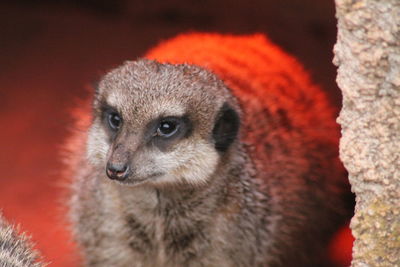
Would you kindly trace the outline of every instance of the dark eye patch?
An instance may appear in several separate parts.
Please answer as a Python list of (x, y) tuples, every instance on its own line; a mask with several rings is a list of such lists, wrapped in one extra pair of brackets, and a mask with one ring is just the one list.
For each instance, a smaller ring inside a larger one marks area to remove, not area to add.
[(104, 103), (101, 103), (100, 109), (101, 113), (101, 116), (103, 124), (107, 130), (107, 131), (110, 135), (111, 139), (113, 139), (118, 131), (122, 127), (123, 121), (122, 117), (116, 109)]
[(187, 115), (181, 117), (169, 116), (165, 117), (161, 117), (149, 123), (146, 128), (145, 137), (149, 145), (157, 146), (161, 151), (165, 151), (169, 149), (172, 145), (176, 143), (180, 140), (189, 137), (192, 131), (192, 124), (190, 120)]

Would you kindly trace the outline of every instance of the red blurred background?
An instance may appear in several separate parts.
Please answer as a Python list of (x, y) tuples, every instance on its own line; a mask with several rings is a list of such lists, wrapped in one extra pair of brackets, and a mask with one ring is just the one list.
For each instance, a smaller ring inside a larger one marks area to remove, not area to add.
[[(312, 74), (314, 80), (326, 90), (333, 104), (340, 107), (340, 94), (335, 82), (335, 69), (331, 62), (333, 56), (332, 49), (336, 36), (336, 21), (334, 15), (334, 4), (332, 0), (239, 0), (235, 1), (223, 0), (134, 0), (39, 0), (33, 1), (13, 0), (3, 1), (0, 5), (0, 166), (2, 174), (0, 178), (0, 208), (11, 221), (22, 225), (22, 229), (30, 233), (51, 266), (77, 266), (77, 258), (65, 224), (65, 187), (61, 173), (62, 165), (59, 150), (68, 134), (68, 126), (72, 123), (68, 111), (77, 104), (77, 99), (84, 98), (89, 93), (85, 89), (98, 79), (104, 72), (128, 59), (135, 59), (159, 41), (186, 31), (206, 31), (243, 34), (258, 32), (266, 33), (270, 38), (301, 61)], [(342, 229), (333, 240), (331, 252), (339, 267), (349, 264), (352, 240), (348, 230)]]

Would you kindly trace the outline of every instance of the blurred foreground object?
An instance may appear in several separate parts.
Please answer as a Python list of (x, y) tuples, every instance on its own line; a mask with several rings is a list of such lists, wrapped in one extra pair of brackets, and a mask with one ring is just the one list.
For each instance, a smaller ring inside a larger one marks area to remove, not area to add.
[(338, 24), (338, 39), (335, 48), (335, 57), (334, 62), (338, 67), (337, 82), (343, 93), (343, 107), (338, 120), (342, 127), (342, 137), (340, 143), (340, 156), (349, 173), (349, 177), (352, 189), (356, 194), (356, 213), (350, 224), (355, 238), (352, 266), (400, 266), (400, 115), (400, 0), (336, 0)]
[(40, 259), (40, 255), (34, 250), (30, 240), (24, 233), (19, 233), (18, 229), (16, 229), (7, 222), (6, 222), (1, 213), (0, 214), (0, 267), (38, 267), (45, 266), (38, 262)]

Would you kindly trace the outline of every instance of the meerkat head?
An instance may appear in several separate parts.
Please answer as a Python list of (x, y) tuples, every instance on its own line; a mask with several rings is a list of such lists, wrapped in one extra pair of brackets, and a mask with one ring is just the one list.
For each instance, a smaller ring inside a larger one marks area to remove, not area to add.
[(87, 156), (91, 163), (103, 169), (105, 176), (124, 184), (150, 183), (155, 184), (175, 184), (183, 182), (195, 185), (205, 183), (216, 170), (219, 162), (233, 148), (239, 129), (239, 120), (237, 104), (227, 88), (216, 76), (199, 67), (185, 64), (176, 65), (162, 64), (148, 60), (139, 60), (134, 62), (128, 62), (107, 74), (100, 82), (96, 92), (94, 103), (94, 119), (89, 132), (87, 147)]

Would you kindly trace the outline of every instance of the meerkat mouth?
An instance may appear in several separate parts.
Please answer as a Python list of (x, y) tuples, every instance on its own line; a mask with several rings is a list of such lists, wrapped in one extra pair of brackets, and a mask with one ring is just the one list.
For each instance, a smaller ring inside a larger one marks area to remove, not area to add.
[(142, 184), (148, 182), (153, 182), (157, 180), (165, 174), (161, 172), (156, 172), (158, 173), (154, 173), (144, 178), (127, 177), (127, 179), (123, 180), (115, 180), (118, 184), (125, 185), (134, 186)]

